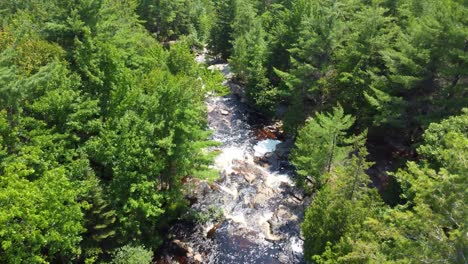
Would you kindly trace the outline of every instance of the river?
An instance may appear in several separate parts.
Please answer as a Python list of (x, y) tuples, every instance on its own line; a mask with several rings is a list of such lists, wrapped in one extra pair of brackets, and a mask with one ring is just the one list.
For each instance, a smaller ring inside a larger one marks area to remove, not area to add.
[[(266, 264), (285, 263), (303, 263), (303, 242), (300, 236), (300, 228), (306, 203), (302, 199), (302, 193), (295, 187), (292, 178), (292, 170), (283, 154), (275, 151), (278, 145), (287, 150), (288, 146), (276, 139), (259, 137), (254, 128), (258, 127), (256, 115), (243, 101), (238, 95), (232, 93), (224, 97), (210, 96), (206, 98), (209, 126), (213, 132), (212, 139), (221, 143), (216, 149), (219, 153), (213, 166), (220, 172), (220, 178), (213, 183), (190, 179), (187, 184), (191, 202), (191, 210), (202, 215), (211, 215), (211, 218), (196, 222), (182, 221), (170, 229), (170, 241), (165, 244), (163, 255), (157, 263), (169, 263), (175, 260), (181, 263), (217, 263), (221, 264), (238, 263)], [(225, 76), (225, 86), (236, 87), (231, 81), (231, 75), (228, 64), (214, 64), (209, 68), (222, 71)], [(204, 54), (196, 58), (200, 62), (204, 62)]]

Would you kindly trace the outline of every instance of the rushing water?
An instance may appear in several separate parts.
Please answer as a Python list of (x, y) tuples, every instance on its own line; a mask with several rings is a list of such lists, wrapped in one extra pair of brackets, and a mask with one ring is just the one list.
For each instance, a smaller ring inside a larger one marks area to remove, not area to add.
[[(252, 110), (233, 94), (223, 97), (208, 97), (206, 101), (209, 125), (213, 132), (212, 138), (222, 144), (218, 147), (219, 155), (215, 161), (214, 167), (220, 172), (220, 179), (212, 184), (197, 181), (192, 188), (193, 203), (192, 210), (202, 212), (221, 211), (224, 217), (220, 220), (210, 220), (205, 223), (189, 225), (182, 223), (171, 230), (176, 238), (184, 243), (185, 247), (189, 248), (188, 257), (178, 262), (194, 263), (303, 263), (303, 242), (300, 237), (300, 224), (303, 216), (304, 204), (290, 177), (291, 173), (288, 163), (272, 153), (281, 141), (272, 139), (259, 140), (255, 136), (249, 122)], [(226, 77), (226, 85), (230, 85), (228, 64), (218, 64), (211, 67), (222, 71)]]

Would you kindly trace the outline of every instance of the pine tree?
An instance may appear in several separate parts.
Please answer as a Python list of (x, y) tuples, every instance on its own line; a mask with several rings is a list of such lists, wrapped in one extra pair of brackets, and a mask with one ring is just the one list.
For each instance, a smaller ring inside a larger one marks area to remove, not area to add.
[(292, 154), (292, 163), (296, 166), (298, 174), (300, 175), (299, 184), (304, 185), (305, 181), (309, 181), (313, 183), (315, 188), (320, 188), (324, 183), (327, 174), (331, 172), (334, 165), (343, 160), (349, 152), (349, 148), (346, 143), (346, 131), (354, 124), (354, 118), (349, 115), (345, 115), (342, 107), (339, 105), (333, 109), (333, 113), (318, 113), (315, 118), (308, 120), (306, 124), (299, 132)]
[(385, 63), (384, 74), (375, 77), (372, 86), (374, 90), (367, 94), (369, 101), (376, 109), (375, 124), (380, 125), (398, 125), (408, 131), (407, 137), (416, 137), (419, 130), (427, 128), (430, 122), (437, 121), (447, 115), (453, 114), (460, 110), (466, 103), (466, 83), (462, 81), (468, 62), (465, 55), (468, 47), (467, 43), (466, 18), (467, 8), (457, 1), (446, 0), (448, 1), (427, 1), (423, 3), (412, 1), (401, 3), (399, 7), (399, 18), (400, 28), (394, 45), (380, 51)]
[(213, 27), (211, 28), (209, 41), (208, 45), (211, 52), (216, 55), (220, 55), (222, 59), (227, 59), (230, 57), (232, 49), (233, 31), (232, 24), (235, 18), (236, 0), (214, 0), (215, 12), (215, 19)]
[[(337, 166), (329, 174), (327, 183), (319, 190), (311, 204), (306, 211), (304, 222), (302, 224), (302, 230), (305, 238), (305, 242), (304, 246), (306, 259), (318, 263), (332, 263), (340, 262), (335, 258), (338, 252), (344, 255), (343, 251), (347, 251), (349, 247), (347, 239), (356, 232), (360, 232), (364, 227), (364, 221), (369, 217), (376, 216), (381, 205), (381, 200), (376, 190), (368, 187), (370, 180), (365, 171), (370, 167), (371, 163), (365, 160), (368, 154), (364, 145), (365, 141), (366, 133), (359, 135), (349, 139), (349, 142), (352, 146), (352, 153), (350, 157), (344, 159), (342, 164)], [(353, 263), (359, 263), (355, 259)]]
[[(351, 230), (339, 242), (330, 244), (319, 259), (324, 263), (420, 263), (429, 262), (452, 263), (466, 263), (468, 240), (466, 236), (466, 221), (468, 213), (465, 202), (467, 198), (465, 190), (468, 184), (465, 176), (467, 172), (467, 164), (465, 159), (468, 145), (467, 116), (468, 111), (464, 110), (461, 115), (451, 117), (439, 123), (432, 123), (423, 136), (425, 140), (417, 151), (425, 158), (418, 162), (408, 162), (406, 168), (400, 170), (394, 174), (403, 186), (403, 193), (406, 203), (393, 208), (369, 205), (369, 208), (377, 213), (370, 214)], [(321, 234), (312, 227), (321, 224), (313, 222), (318, 218), (309, 218), (316, 215), (308, 212), (304, 226), (310, 234)]]
[(233, 50), (230, 62), (237, 78), (245, 85), (246, 94), (247, 98), (252, 105), (264, 112), (272, 111), (277, 99), (276, 90), (270, 85), (266, 75), (266, 69), (264, 65), (267, 55), (267, 51), (266, 34), (262, 26), (262, 21), (260, 17), (256, 17), (254, 7), (246, 1), (238, 1), (237, 17), (234, 22), (234, 34), (235, 38), (233, 44)]

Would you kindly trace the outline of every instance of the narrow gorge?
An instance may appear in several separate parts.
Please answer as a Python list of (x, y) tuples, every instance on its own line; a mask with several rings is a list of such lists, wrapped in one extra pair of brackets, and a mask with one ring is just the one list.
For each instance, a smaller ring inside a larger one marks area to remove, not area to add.
[[(165, 244), (160, 263), (175, 260), (186, 263), (303, 263), (303, 242), (300, 236), (300, 228), (306, 204), (302, 192), (294, 186), (293, 171), (285, 157), (293, 144), (289, 140), (281, 141), (280, 127), (276, 124), (268, 124), (246, 104), (240, 87), (231, 80), (232, 76), (228, 63), (209, 64), (208, 69), (221, 71), (225, 77), (224, 85), (230, 87), (231, 93), (223, 97), (210, 95), (206, 98), (209, 126), (213, 132), (212, 139), (221, 143), (215, 150), (219, 152), (214, 165), (221, 175), (213, 184), (189, 178), (186, 184), (190, 194), (188, 198), (193, 202), (191, 206), (192, 213), (209, 215), (210, 219), (206, 220), (202, 223), (191, 223), (184, 221), (175, 225), (170, 232), (171, 239)], [(200, 62), (204, 61), (205, 56), (203, 54), (196, 58)]]

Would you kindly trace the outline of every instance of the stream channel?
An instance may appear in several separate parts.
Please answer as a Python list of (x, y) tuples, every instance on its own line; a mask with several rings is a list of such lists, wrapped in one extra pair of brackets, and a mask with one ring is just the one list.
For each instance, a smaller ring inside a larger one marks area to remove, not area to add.
[[(238, 263), (266, 264), (285, 263), (303, 263), (303, 242), (300, 236), (300, 225), (305, 207), (301, 192), (294, 186), (293, 171), (286, 158), (291, 143), (285, 142), (272, 138), (259, 137), (255, 129), (258, 125), (254, 112), (244, 102), (238, 92), (239, 86), (231, 81), (232, 76), (227, 63), (210, 64), (209, 69), (220, 70), (225, 76), (225, 84), (231, 88), (231, 94), (222, 97), (210, 96), (206, 98), (209, 126), (213, 131), (212, 139), (221, 143), (217, 149), (220, 153), (215, 160), (214, 166), (220, 173), (220, 178), (213, 183), (192, 179), (187, 182), (191, 204), (191, 210), (204, 214), (222, 214), (222, 217), (216, 217), (200, 222), (180, 221), (169, 230), (170, 238), (162, 248), (157, 263), (217, 263), (221, 264)], [(200, 55), (196, 61), (204, 62), (205, 55)]]

